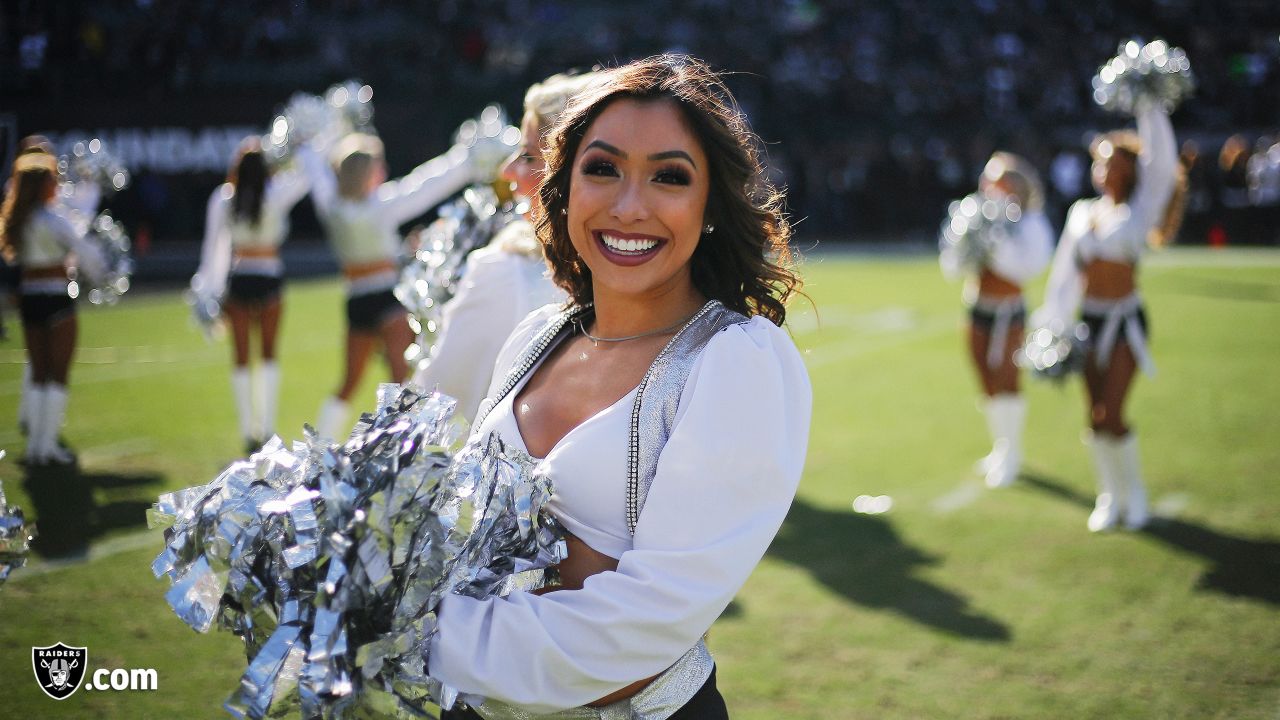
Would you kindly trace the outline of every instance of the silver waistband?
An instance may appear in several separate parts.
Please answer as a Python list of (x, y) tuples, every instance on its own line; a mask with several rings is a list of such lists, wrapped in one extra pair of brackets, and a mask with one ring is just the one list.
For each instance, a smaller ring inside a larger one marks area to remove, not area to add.
[(1094, 365), (1101, 368), (1109, 366), (1110, 360), (1121, 330), (1125, 333), (1125, 340), (1131, 350), (1140, 369), (1147, 375), (1155, 375), (1155, 366), (1147, 345), (1145, 334), (1138, 319), (1138, 314), (1142, 307), (1141, 297), (1136, 292), (1119, 299), (1082, 298), (1081, 312), (1086, 315), (1103, 316), (1104, 321), (1097, 335), (1092, 338), (1094, 354)]
[(233, 262), (230, 271), (231, 275), (252, 275), (274, 277), (278, 277), (283, 275), (284, 266), (282, 260), (277, 257), (265, 258), (243, 257), (236, 257)]
[(347, 282), (347, 297), (354, 297), (392, 290), (398, 282), (399, 276), (396, 271), (388, 269)]
[(1013, 317), (1020, 312), (1025, 312), (1025, 304), (1022, 295), (995, 300), (979, 296), (972, 305), (972, 309), (991, 314), (994, 318), (987, 349), (986, 364), (989, 369), (994, 369), (1003, 364), (1006, 345)]
[(646, 687), (631, 697), (597, 708), (584, 706), (545, 714), (539, 714), (493, 700), (487, 700), (474, 710), (487, 720), (665, 720), (686, 704), (702, 687), (710, 676), (714, 665), (713, 660), (703, 640), (700, 641)]

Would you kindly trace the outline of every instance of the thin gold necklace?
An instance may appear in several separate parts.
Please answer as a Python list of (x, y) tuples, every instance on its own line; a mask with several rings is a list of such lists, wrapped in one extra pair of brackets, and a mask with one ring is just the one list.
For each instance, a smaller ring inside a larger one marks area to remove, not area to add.
[(667, 333), (677, 329), (686, 323), (696, 314), (696, 312), (669, 326), (634, 335), (619, 337), (602, 337), (593, 335), (586, 330), (585, 326), (580, 319), (575, 321), (582, 335), (591, 340), (597, 345), (601, 342), (608, 342), (613, 343), (627, 341)]

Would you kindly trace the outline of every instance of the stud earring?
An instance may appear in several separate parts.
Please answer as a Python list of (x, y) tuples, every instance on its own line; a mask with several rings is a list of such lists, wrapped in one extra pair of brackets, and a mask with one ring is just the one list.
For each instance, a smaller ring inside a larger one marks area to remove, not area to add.
[(703, 227), (703, 233), (710, 234), (714, 232), (715, 228), (716, 227), (712, 224), (709, 223)]
[(560, 212), (561, 216), (567, 216), (567, 208), (562, 208)]

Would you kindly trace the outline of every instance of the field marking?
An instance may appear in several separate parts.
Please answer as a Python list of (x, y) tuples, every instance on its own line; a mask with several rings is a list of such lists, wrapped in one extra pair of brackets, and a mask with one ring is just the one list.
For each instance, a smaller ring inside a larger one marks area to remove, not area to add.
[(807, 366), (812, 370), (834, 363), (846, 361), (856, 357), (924, 340), (955, 329), (955, 324), (952, 318), (948, 317), (944, 319), (936, 319), (928, 323), (918, 326), (913, 330), (894, 335), (873, 337), (859, 337), (815, 349), (810, 348), (802, 351)]
[[(198, 352), (191, 352), (188, 345), (143, 345), (135, 346), (80, 347), (76, 348), (74, 361), (79, 364), (93, 365), (135, 363), (164, 363), (183, 362), (213, 354), (211, 347)], [(16, 349), (0, 352), (0, 364), (24, 364), (28, 361), (25, 349)]]
[(1175, 518), (1181, 515), (1191, 503), (1191, 496), (1189, 493), (1182, 492), (1178, 493), (1172, 493), (1159, 497), (1153, 505), (1153, 514), (1159, 517), (1171, 519)]
[[(168, 350), (179, 346), (132, 346), (135, 351), (152, 347), (161, 350), (149, 352), (138, 352), (136, 357), (145, 359), (125, 358), (118, 348), (79, 348), (72, 368), (80, 367), (73, 372), (72, 387), (112, 382), (220, 364), (230, 365), (229, 347), (211, 353), (207, 347), (199, 352), (178, 353)], [(341, 347), (342, 337), (325, 338), (302, 344), (290, 352), (300, 357), (331, 349), (336, 350)], [(0, 364), (26, 362), (25, 350), (10, 350), (0, 354)], [(21, 378), (0, 384), (0, 397), (18, 395), (21, 391)], [(78, 355), (87, 349), (97, 361), (84, 361)], [(21, 360), (11, 359), (16, 354)]]
[(47, 560), (30, 562), (25, 566), (13, 571), (6, 583), (11, 584), (74, 567), (82, 566), (99, 560), (150, 546), (155, 548), (158, 555), (163, 545), (163, 536), (160, 530), (140, 530), (96, 543), (90, 544), (87, 550), (77, 555)]
[(138, 437), (128, 439), (118, 442), (88, 448), (80, 452), (80, 462), (85, 465), (115, 460), (128, 456), (152, 451), (156, 446), (155, 442), (147, 438)]
[(1142, 261), (1146, 264), (1163, 268), (1228, 267), (1280, 267), (1280, 252), (1270, 248), (1235, 248), (1218, 250), (1209, 248), (1176, 248), (1169, 250), (1149, 253)]
[(935, 499), (929, 506), (938, 514), (948, 514), (973, 504), (987, 492), (982, 484), (976, 481), (966, 481), (951, 491)]
[(911, 307), (893, 305), (875, 308), (870, 310), (856, 311), (845, 308), (825, 309), (820, 312), (808, 311), (788, 315), (787, 326), (796, 336), (831, 330), (851, 330), (882, 332), (904, 331), (918, 326), (919, 312)]

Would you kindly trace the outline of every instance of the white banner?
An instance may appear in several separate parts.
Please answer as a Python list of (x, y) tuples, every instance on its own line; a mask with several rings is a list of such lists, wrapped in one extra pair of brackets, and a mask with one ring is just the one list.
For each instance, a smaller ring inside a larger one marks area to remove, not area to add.
[(261, 130), (251, 126), (224, 126), (194, 129), (170, 127), (150, 128), (123, 128), (101, 129), (91, 132), (76, 130), (57, 132), (48, 131), (40, 133), (48, 137), (59, 155), (70, 153), (75, 143), (96, 138), (102, 141), (105, 150), (125, 165), (131, 172), (136, 173), (144, 169), (163, 174), (206, 173), (225, 173), (235, 151), (242, 139), (249, 135), (260, 134)]

